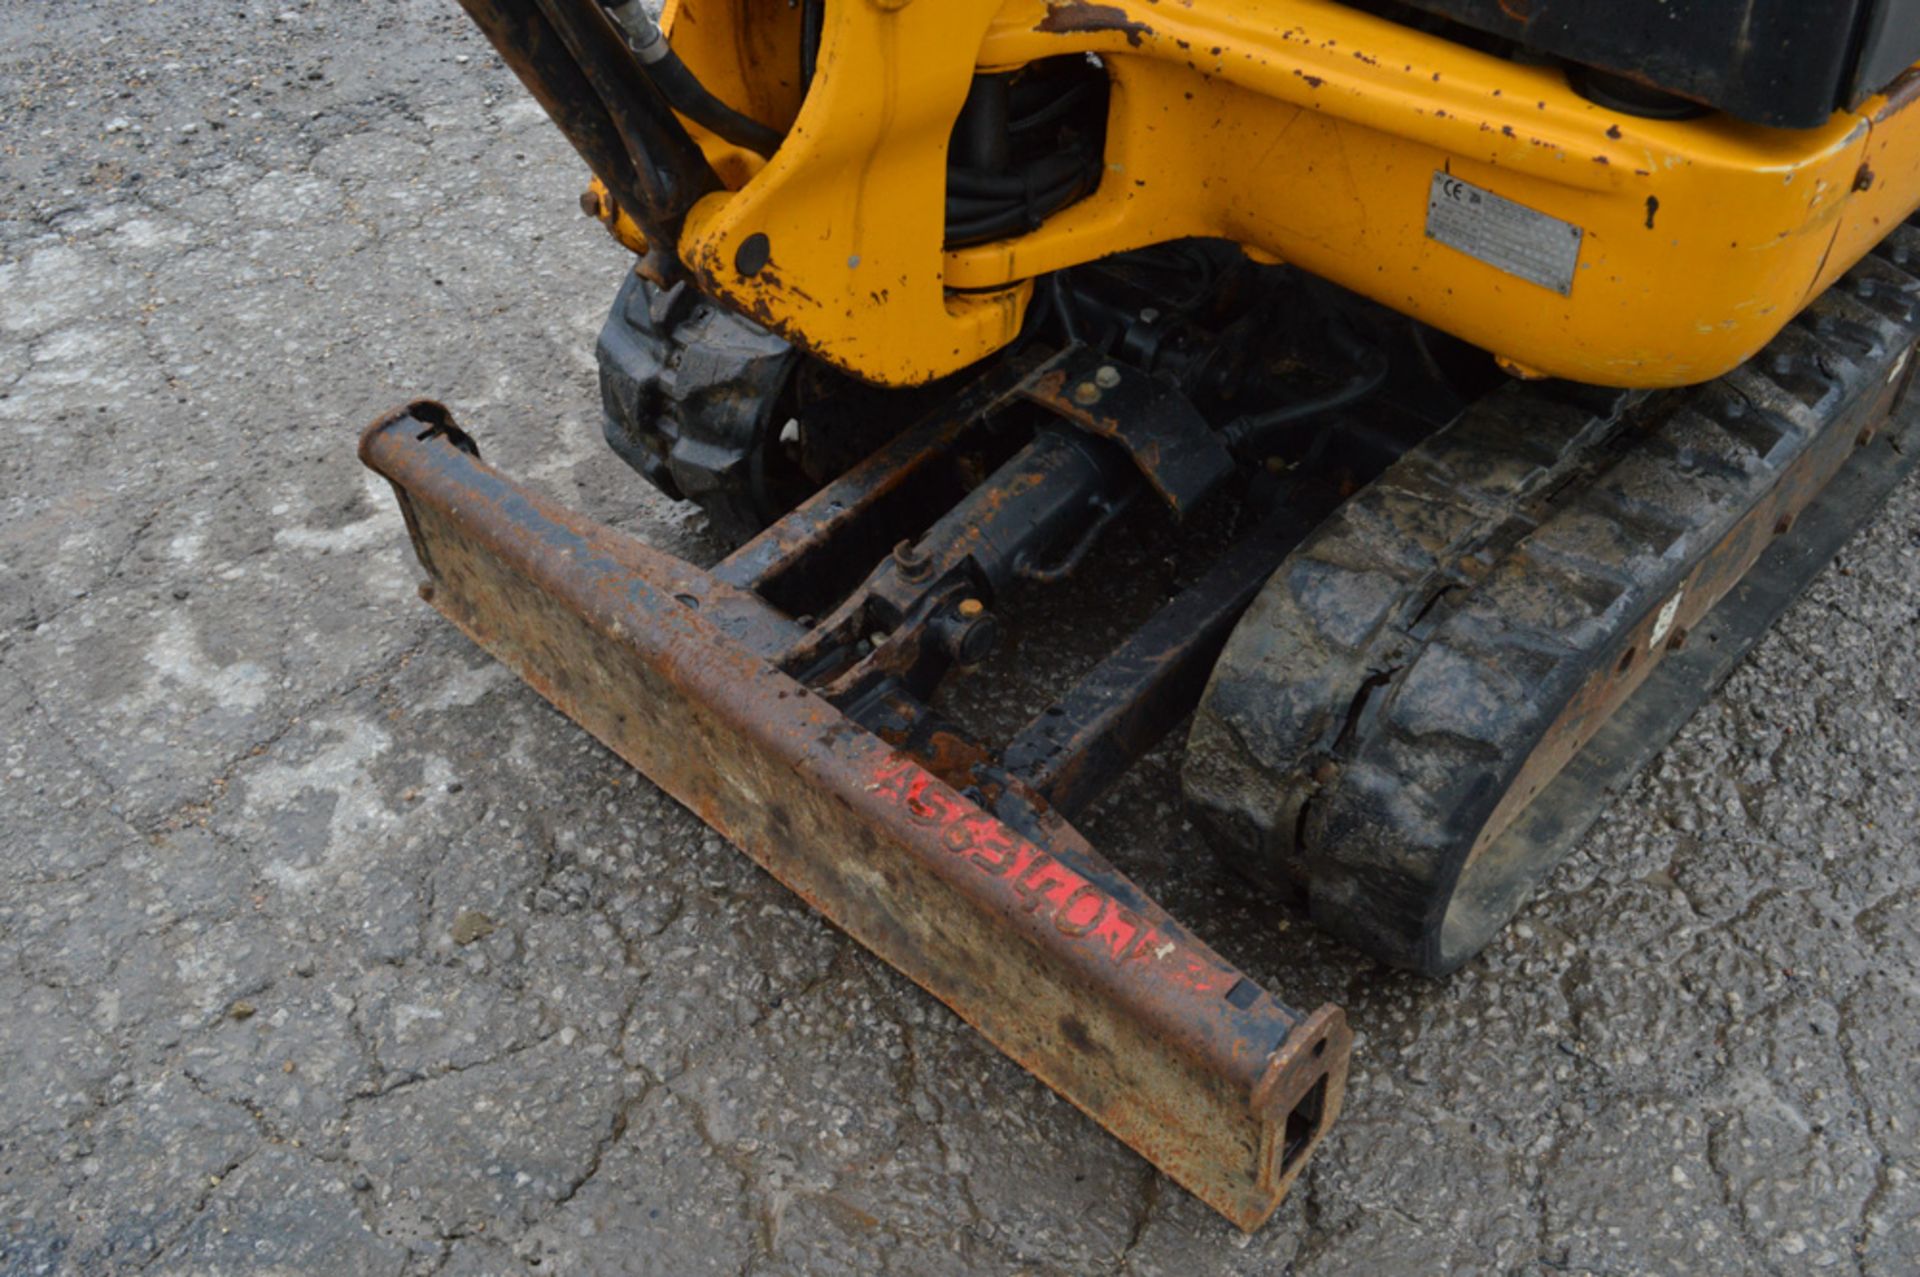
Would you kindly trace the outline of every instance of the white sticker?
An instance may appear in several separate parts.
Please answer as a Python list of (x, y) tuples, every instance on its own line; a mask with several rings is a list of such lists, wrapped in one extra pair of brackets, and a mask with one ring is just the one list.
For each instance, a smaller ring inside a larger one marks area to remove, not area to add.
[(1431, 181), (1426, 229), (1427, 236), (1503, 271), (1565, 295), (1570, 293), (1583, 239), (1582, 228), (1514, 202), (1439, 170)]
[(1657, 648), (1673, 627), (1684, 596), (1684, 591), (1679, 591), (1665, 603), (1656, 618), (1649, 642), (1649, 648)]

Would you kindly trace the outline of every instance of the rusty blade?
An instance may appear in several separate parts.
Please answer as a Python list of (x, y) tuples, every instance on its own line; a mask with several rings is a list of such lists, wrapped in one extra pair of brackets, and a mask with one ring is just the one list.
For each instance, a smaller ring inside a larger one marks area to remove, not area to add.
[(1256, 1228), (1280, 1201), (1341, 1106), (1351, 1040), (1341, 1011), (1327, 1005), (1308, 1016), (1283, 1004), (1206, 947), (1062, 822), (1051, 822), (1044, 846), (1024, 837), (730, 637), (699, 602), (727, 591), (703, 572), (545, 500), (482, 464), (443, 408), (425, 403), (378, 420), (361, 439), (361, 459), (394, 484), (435, 606), (555, 705), (691, 809), (847, 932), (950, 1006), (1005, 1052), (1238, 1226)]

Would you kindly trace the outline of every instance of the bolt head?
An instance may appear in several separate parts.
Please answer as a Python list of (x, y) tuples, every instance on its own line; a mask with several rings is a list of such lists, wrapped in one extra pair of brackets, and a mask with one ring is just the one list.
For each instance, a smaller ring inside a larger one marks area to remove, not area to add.
[(765, 233), (755, 232), (741, 241), (736, 252), (735, 267), (740, 275), (750, 277), (756, 275), (769, 264), (771, 256), (770, 240)]

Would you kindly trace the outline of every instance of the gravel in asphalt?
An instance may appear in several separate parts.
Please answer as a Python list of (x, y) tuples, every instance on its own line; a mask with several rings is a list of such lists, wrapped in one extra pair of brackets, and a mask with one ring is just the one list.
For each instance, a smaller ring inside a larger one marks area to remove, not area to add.
[[(1359, 1033), (1348, 1111), (1294, 1195), (1262, 1233), (1242, 1237), (847, 940), (424, 609), (392, 499), (354, 460), (356, 431), (383, 408), (423, 393), (449, 400), (503, 469), (682, 554), (713, 554), (699, 519), (649, 492), (600, 443), (590, 345), (627, 258), (574, 204), (584, 169), (454, 6), (443, 1), (58, 3), (0, 10), (0, 991), (0, 1273), (1300, 1274), (1483, 1273), (1913, 1274), (1920, 1263), (1920, 486), (1903, 488), (1484, 956), (1444, 985), (1389, 974), (1254, 900), (1212, 869), (1180, 814), (1174, 758), (1163, 750), (1087, 822), (1090, 837), (1238, 962), (1297, 1006), (1340, 1001)], [(1033, 645), (1035, 667), (1085, 658), (1104, 636), (1071, 631)], [(991, 708), (1029, 695), (1012, 683), (962, 689)]]

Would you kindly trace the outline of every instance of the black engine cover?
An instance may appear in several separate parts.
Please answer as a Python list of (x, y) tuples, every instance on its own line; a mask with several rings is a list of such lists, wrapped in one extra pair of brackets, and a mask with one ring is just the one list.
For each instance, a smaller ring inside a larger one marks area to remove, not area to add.
[[(1405, 8), (1446, 17), (1537, 50), (1624, 77), (1756, 123), (1789, 127), (1813, 127), (1825, 121), (1835, 109), (1854, 105), (1882, 89), (1920, 57), (1920, 0), (1408, 0)], [(1391, 12), (1392, 5), (1362, 4)]]

